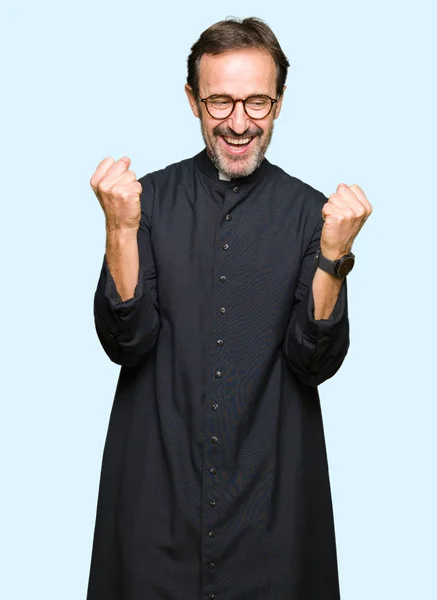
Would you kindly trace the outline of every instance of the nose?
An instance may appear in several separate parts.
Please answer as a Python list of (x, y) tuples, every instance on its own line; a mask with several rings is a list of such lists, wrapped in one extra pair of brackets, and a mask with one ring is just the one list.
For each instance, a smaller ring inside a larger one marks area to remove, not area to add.
[(240, 134), (244, 133), (248, 129), (249, 125), (249, 118), (246, 113), (243, 105), (242, 101), (237, 101), (234, 109), (228, 120), (228, 125), (235, 133)]

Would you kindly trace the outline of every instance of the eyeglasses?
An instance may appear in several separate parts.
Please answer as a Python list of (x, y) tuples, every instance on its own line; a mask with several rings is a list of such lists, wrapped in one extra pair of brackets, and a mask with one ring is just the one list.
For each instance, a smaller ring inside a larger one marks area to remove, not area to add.
[(226, 95), (214, 95), (207, 98), (200, 99), (205, 105), (207, 111), (211, 117), (218, 120), (228, 118), (234, 110), (236, 103), (241, 101), (246, 113), (250, 118), (255, 120), (267, 117), (270, 113), (274, 104), (279, 101), (266, 95), (254, 95), (244, 99), (234, 99)]

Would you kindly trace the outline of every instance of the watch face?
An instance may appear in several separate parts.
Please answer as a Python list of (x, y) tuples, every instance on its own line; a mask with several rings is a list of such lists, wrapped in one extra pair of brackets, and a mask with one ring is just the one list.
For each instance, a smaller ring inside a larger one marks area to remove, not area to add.
[(346, 257), (341, 263), (338, 267), (338, 276), (341, 277), (345, 277), (352, 270), (354, 266), (355, 260), (353, 257)]

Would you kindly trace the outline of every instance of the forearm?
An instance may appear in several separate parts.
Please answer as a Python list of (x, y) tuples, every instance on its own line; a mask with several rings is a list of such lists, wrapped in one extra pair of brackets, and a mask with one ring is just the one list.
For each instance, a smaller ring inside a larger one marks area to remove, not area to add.
[(147, 281), (147, 269), (140, 268), (138, 274), (138, 282), (133, 297), (126, 300), (121, 300), (105, 257), (94, 298), (94, 314), (96, 331), (103, 348), (111, 360), (117, 364), (129, 367), (135, 366), (143, 359), (156, 343), (160, 328), (160, 318), (153, 280)]
[(312, 283), (312, 287), (314, 302), (314, 316), (315, 320), (324, 320), (329, 319), (336, 304), (341, 289), (343, 284), (344, 280), (336, 277), (325, 272), (318, 268), (314, 276)]
[(107, 226), (106, 245), (106, 260), (108, 267), (117, 289), (117, 291), (122, 301), (125, 301), (134, 297), (135, 289), (138, 283), (139, 257), (136, 229), (125, 230), (113, 229)]
[[(312, 288), (308, 288), (306, 293), (293, 309), (284, 340), (284, 352), (289, 365), (296, 376), (304, 383), (311, 386), (319, 385), (334, 375), (340, 367), (347, 353), (349, 345), (349, 326), (347, 306), (347, 284), (344, 280), (333, 309), (327, 308), (326, 311), (330, 313), (326, 319), (316, 317), (315, 300)], [(325, 306), (329, 305), (329, 301)]]
[[(347, 304), (347, 285), (346, 278), (340, 280), (318, 268), (314, 269), (314, 258), (320, 245), (320, 226), (315, 229), (313, 237), (301, 264), (301, 270), (294, 303), (284, 340), (284, 350), (287, 361), (294, 374), (304, 383), (311, 386), (319, 385), (334, 375), (342, 364), (349, 346), (349, 326)], [(329, 260), (336, 260), (338, 256), (329, 254)]]

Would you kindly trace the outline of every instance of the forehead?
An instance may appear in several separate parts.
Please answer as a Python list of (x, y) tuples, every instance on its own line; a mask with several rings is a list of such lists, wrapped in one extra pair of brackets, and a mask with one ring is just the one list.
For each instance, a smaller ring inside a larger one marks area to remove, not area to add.
[(199, 84), (200, 94), (207, 96), (221, 93), (243, 98), (253, 93), (262, 93), (276, 97), (276, 65), (271, 55), (261, 50), (252, 49), (232, 51), (217, 55), (205, 54), (201, 57), (199, 68)]

